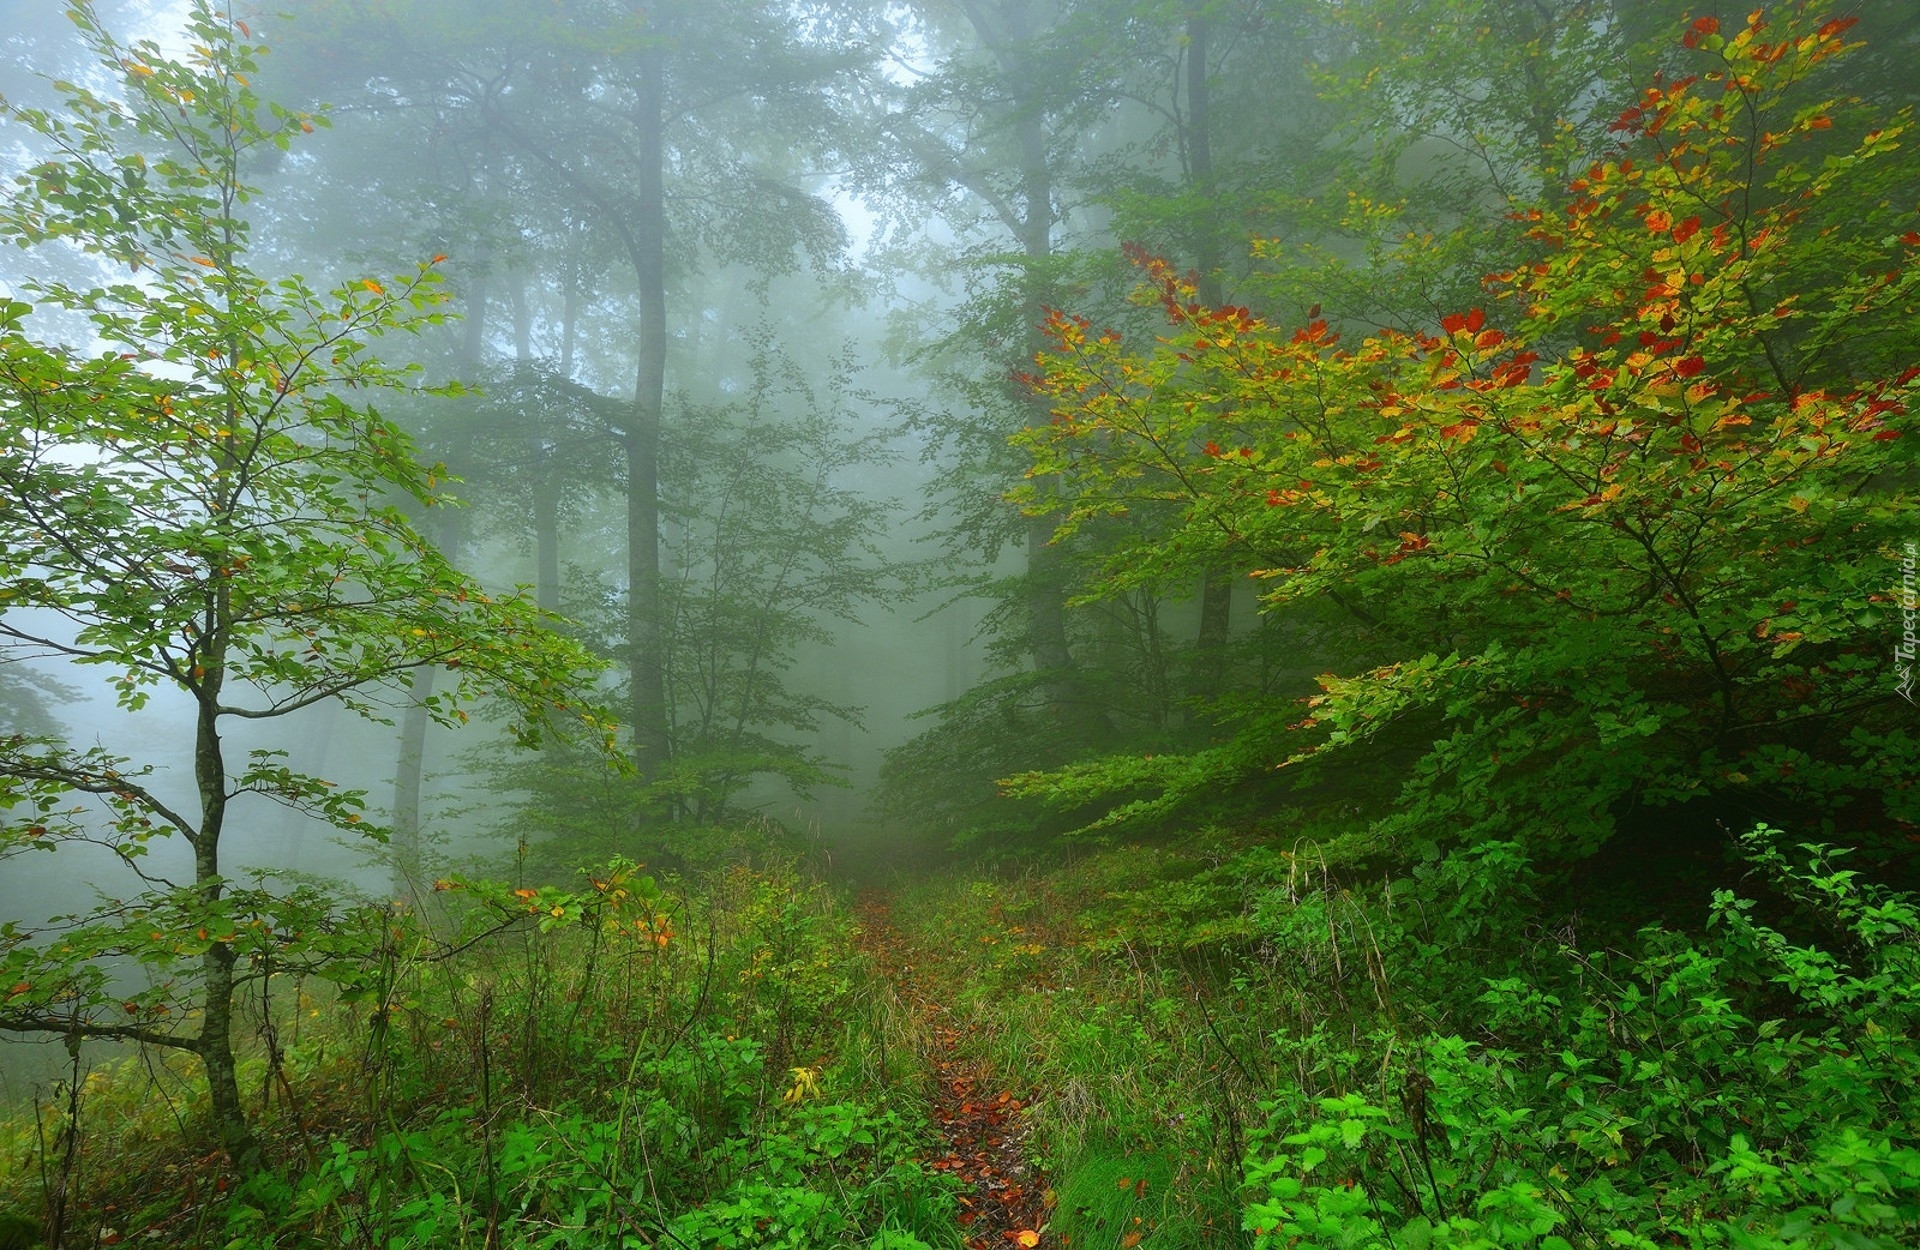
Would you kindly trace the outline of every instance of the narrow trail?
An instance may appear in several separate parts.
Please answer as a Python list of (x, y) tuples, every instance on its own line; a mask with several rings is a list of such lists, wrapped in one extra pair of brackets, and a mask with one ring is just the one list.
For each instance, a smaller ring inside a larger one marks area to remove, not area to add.
[(860, 945), (887, 975), (900, 1001), (918, 1018), (925, 1041), (923, 1058), (935, 1078), (935, 1116), (946, 1151), (927, 1165), (963, 1182), (960, 1220), (969, 1250), (1003, 1250), (1058, 1242), (1045, 1229), (1053, 1196), (1044, 1177), (1027, 1164), (1025, 1112), (1031, 1099), (1010, 1089), (1005, 1078), (960, 1055), (961, 1044), (976, 1026), (956, 1016), (949, 1005), (934, 1000), (916, 974), (911, 949), (893, 926), (886, 896), (872, 892), (859, 899)]

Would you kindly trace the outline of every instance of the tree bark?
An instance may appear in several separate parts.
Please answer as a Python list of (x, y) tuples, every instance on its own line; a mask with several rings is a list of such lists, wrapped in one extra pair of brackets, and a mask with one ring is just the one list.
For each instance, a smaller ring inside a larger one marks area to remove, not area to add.
[(532, 505), (536, 547), (536, 603), (544, 611), (558, 613), (560, 609), (559, 509), (559, 485), (549, 467), (542, 464), (532, 490)]
[[(415, 671), (408, 706), (402, 718), (390, 815), (391, 887), (396, 898), (408, 897), (418, 876), (425, 748), (432, 721), (426, 703), (433, 695), (439, 671), (431, 666)], [(484, 254), (476, 255), (476, 271), (468, 280), (461, 363), (469, 370), (477, 369), (484, 358), (487, 323), (489, 277)], [(443, 509), (438, 544), (442, 553), (453, 559), (464, 535), (458, 510)]]
[[(432, 721), (427, 706), (437, 687), (438, 668), (428, 666), (415, 671), (408, 706), (402, 720), (399, 754), (396, 762), (389, 846), (393, 865), (392, 885), (396, 899), (409, 896), (420, 875), (425, 749)], [(449, 561), (458, 563), (465, 532), (464, 513), (453, 507), (442, 508), (437, 546)]]
[[(1225, 302), (1220, 275), (1221, 251), (1212, 205), (1218, 190), (1211, 149), (1208, 20), (1202, 12), (1189, 13), (1186, 26), (1187, 40), (1187, 160), (1190, 183), (1202, 198), (1202, 213), (1193, 221), (1192, 244), (1198, 278), (1197, 294), (1202, 305), (1218, 308)], [(1193, 689), (1204, 698), (1216, 697), (1224, 686), (1235, 577), (1230, 568), (1215, 566), (1203, 573)]]
[(640, 299), (639, 356), (631, 422), (624, 439), (628, 476), (627, 538), (629, 594), (627, 632), (633, 744), (636, 766), (644, 780), (660, 777), (669, 757), (660, 595), (659, 451), (667, 348), (664, 254), (666, 225), (664, 187), (664, 56), (656, 47), (643, 52), (635, 120), (638, 130), (637, 179), (630, 244)]
[[(1019, 174), (1019, 217), (1013, 228), (1027, 266), (1020, 313), (1024, 330), (1021, 368), (1045, 345), (1040, 328), (1045, 316), (1047, 271), (1053, 256), (1053, 183), (1043, 102), (1036, 91), (1040, 69), (1033, 63), (1030, 0), (1013, 0), (1004, 6), (1005, 30), (995, 31), (977, 8), (968, 7), (977, 32), (994, 54), (1009, 87)], [(1030, 518), (1026, 529), (1028, 650), (1033, 667), (1042, 675), (1055, 719), (1081, 737), (1098, 737), (1105, 720), (1086, 694), (1077, 676), (1067, 628), (1065, 564), (1062, 551), (1052, 543), (1054, 525), (1047, 517)], [(1044, 406), (1031, 404), (1034, 422), (1046, 420)]]
[[(194, 764), (201, 816), (194, 845), (195, 881), (202, 905), (211, 910), (225, 893), (219, 854), (229, 783), (219, 725), (219, 704), (224, 680), (225, 632), (230, 611), (229, 592), (224, 582), (217, 582), (208, 603), (205, 650), (197, 657), (204, 674), (196, 691), (197, 709)], [(194, 1049), (202, 1060), (208, 1085), (214, 1127), (228, 1155), (242, 1171), (252, 1171), (260, 1161), (259, 1146), (248, 1123), (238, 1087), (232, 1036), (235, 956), (230, 944), (215, 940), (202, 956), (201, 1029)]]

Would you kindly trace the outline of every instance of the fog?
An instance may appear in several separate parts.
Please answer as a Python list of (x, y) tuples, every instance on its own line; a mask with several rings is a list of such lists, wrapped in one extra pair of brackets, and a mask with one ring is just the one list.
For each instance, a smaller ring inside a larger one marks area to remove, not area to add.
[[(1054, 419), (1029, 378), (1052, 309), (1151, 344), (1166, 328), (1142, 255), (1194, 276), (1187, 298), (1352, 332), (1432, 329), (1440, 311), (1474, 304), (1511, 210), (1546, 195), (1568, 165), (1554, 145), (1600, 149), (1630, 85), (1673, 54), (1655, 38), (1685, 14), (1678, 2), (1515, 5), (1516, 38), (1560, 75), (1524, 88), (1503, 44), (1448, 25), (1415, 33), (1355, 19), (1393, 6), (1238, 0), (1189, 12), (1055, 0), (930, 3), (555, 5), (515, 0), (290, 0), (237, 14), (266, 53), (254, 81), (264, 125), (289, 141), (246, 151), (243, 264), (260, 276), (382, 294), (399, 273), (438, 275), (436, 320), (370, 344), (402, 386), (335, 389), (395, 420), (459, 508), (395, 503), (451, 564), (504, 601), (520, 588), (604, 666), (588, 692), (612, 711), (621, 772), (585, 756), (514, 748), (503, 704), (476, 700), (464, 728), (429, 723), (425, 669), (384, 684), (358, 712), (331, 700), (230, 731), (231, 755), (284, 750), (287, 768), (365, 794), (364, 823), (394, 830), (390, 846), (300, 805), (243, 795), (224, 834), (223, 873), (310, 876), (371, 897), (411, 899), (446, 872), (565, 874), (615, 852), (676, 864), (705, 829), (768, 821), (841, 868), (892, 867), (958, 847), (1008, 853), (1084, 818), (1000, 802), (1001, 778), (1098, 756), (1144, 757), (1210, 745), (1236, 708), (1312, 691), (1310, 674), (1374, 655), (1359, 625), (1261, 610), (1253, 557), (1156, 565), (1124, 539), (1166, 521), (1171, 494), (1124, 480), (1072, 536), (1057, 539), (1056, 476), (1007, 439)], [(137, 711), (116, 702), (113, 663), (77, 663), (74, 619), (43, 607), (11, 609), (0, 645), (0, 732), (39, 733), (131, 761), (161, 804), (194, 810), (195, 700), (163, 681)], [(29, 929), (137, 888), (98, 809), (52, 854), (14, 848), (0, 864), (0, 917)], [(64, 108), (54, 78), (112, 97), (129, 89), (51, 0), (0, 0), (0, 91), (15, 108)], [(32, 333), (92, 353), (125, 349), (46, 285), (162, 284), (164, 276), (15, 228), (0, 261), (0, 289), (36, 305)], [(128, 0), (92, 9), (124, 49), (151, 39), (156, 57), (193, 56), (186, 3)], [(1858, 79), (1875, 99), (1911, 98), (1897, 52), (1915, 37), (1902, 4), (1858, 5), (1887, 49)], [(0, 128), (0, 166), (10, 181), (53, 152), (31, 126)], [(142, 867), (159, 878), (191, 879), (189, 847), (160, 838)]]

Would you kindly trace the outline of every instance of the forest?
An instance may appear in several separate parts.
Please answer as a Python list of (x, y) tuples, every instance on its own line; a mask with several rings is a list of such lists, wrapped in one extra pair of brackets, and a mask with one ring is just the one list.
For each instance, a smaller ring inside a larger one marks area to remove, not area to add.
[(1920, 434), (1920, 5), (1878, 0), (276, 0), (0, 0), (0, 1250), (149, 1246), (220, 1250), (1065, 1250), (1909, 1250), (1920, 1243)]

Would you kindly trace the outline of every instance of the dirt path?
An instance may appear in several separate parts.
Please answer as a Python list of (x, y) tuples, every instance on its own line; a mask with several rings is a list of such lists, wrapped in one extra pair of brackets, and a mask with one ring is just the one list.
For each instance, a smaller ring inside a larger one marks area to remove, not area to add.
[(961, 1043), (974, 1027), (944, 1004), (933, 1000), (915, 975), (910, 949), (892, 924), (886, 896), (872, 893), (860, 899), (861, 945), (891, 980), (900, 1001), (919, 1018), (925, 1059), (936, 1080), (935, 1118), (944, 1140), (944, 1153), (927, 1164), (963, 1182), (961, 1221), (970, 1250), (1001, 1250), (1055, 1243), (1045, 1228), (1052, 1198), (1044, 1177), (1027, 1164), (1024, 1151), (1026, 1097), (1020, 1096), (1001, 1078), (960, 1057)]

